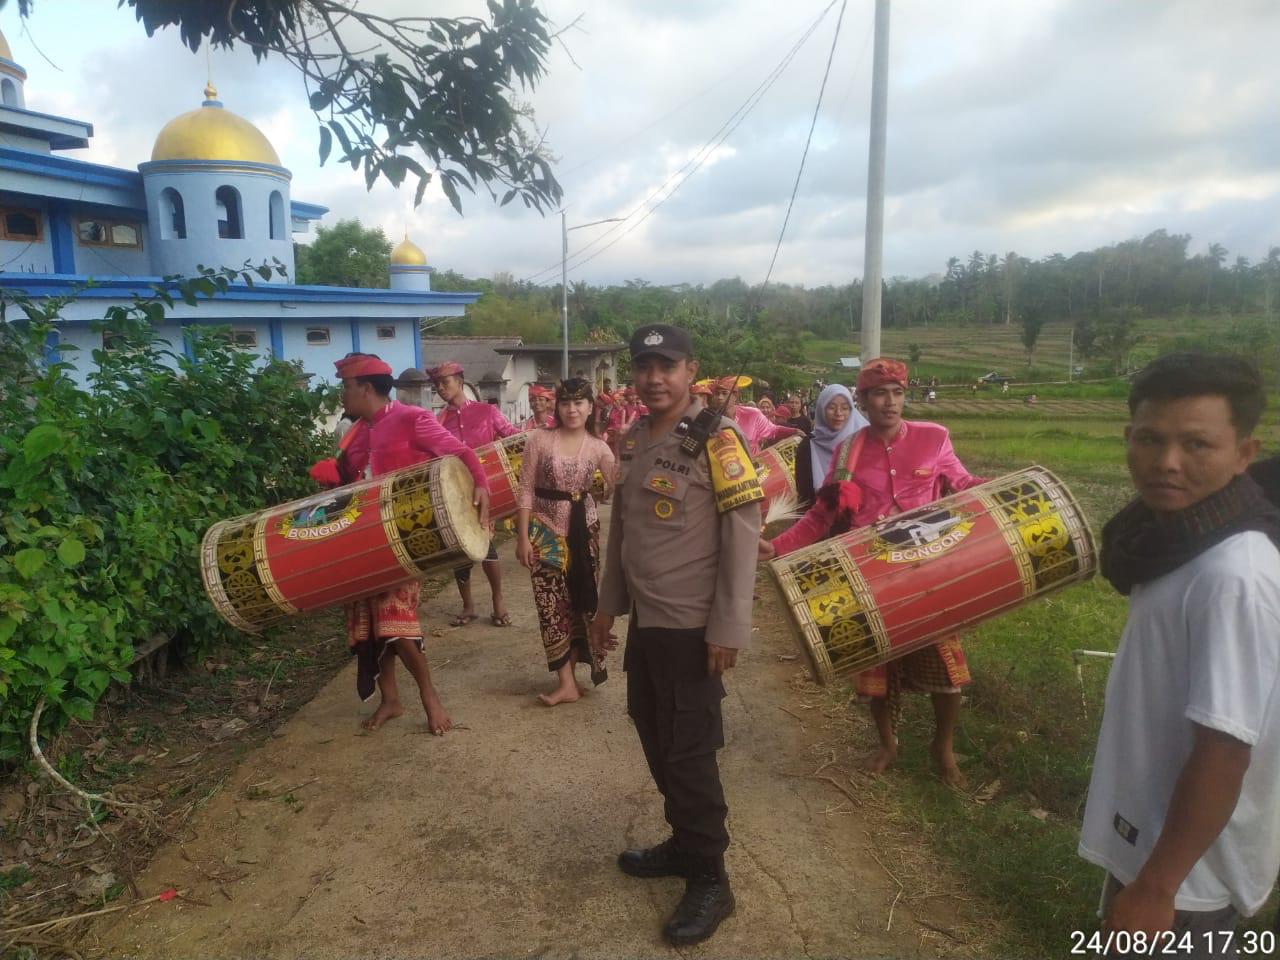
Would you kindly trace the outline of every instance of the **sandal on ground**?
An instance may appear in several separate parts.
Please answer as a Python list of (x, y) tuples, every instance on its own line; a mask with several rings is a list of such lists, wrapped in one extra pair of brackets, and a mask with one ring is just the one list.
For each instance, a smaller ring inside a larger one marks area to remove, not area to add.
[(465, 626), (479, 618), (479, 614), (460, 614), (453, 617), (449, 622), (450, 626), (458, 627)]
[(490, 616), (492, 624), (499, 627), (506, 627), (511, 625), (512, 621), (509, 614), (499, 615), (495, 613)]

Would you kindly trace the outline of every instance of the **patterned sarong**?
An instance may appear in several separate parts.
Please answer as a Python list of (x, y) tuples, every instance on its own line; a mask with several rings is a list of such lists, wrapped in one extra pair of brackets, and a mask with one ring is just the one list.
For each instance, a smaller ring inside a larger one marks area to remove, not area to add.
[(857, 674), (855, 678), (855, 689), (860, 696), (872, 698), (888, 698), (896, 720), (901, 708), (900, 695), (902, 691), (925, 693), (954, 693), (972, 681), (959, 636), (953, 634), (928, 647), (913, 652), (905, 656)]
[[(607, 679), (607, 671), (595, 662), (588, 643), (587, 628), (594, 611), (582, 612), (575, 610), (569, 582), (568, 570), (570, 565), (569, 546), (564, 540), (535, 519), (530, 520), (530, 539), (534, 543), (539, 559), (531, 573), (533, 592), (539, 619), (543, 644), (549, 670), (553, 673), (569, 661), (571, 653), (576, 654), (576, 660), (591, 665), (593, 683), (598, 685)], [(598, 523), (590, 526), (588, 541), (593, 570), (598, 561)]]
[(409, 582), (379, 594), (346, 605), (347, 633), (348, 645), (358, 662), (357, 691), (362, 701), (367, 700), (374, 694), (380, 669), (380, 661), (387, 648), (387, 643), (397, 638), (413, 639), (421, 651), (423, 634), (417, 612), (420, 596), (420, 583)]

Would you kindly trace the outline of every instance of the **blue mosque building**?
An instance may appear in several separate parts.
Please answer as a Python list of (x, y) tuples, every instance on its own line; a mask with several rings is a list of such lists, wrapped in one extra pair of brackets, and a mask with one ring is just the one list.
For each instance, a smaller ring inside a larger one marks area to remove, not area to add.
[(295, 361), (318, 379), (333, 380), (333, 361), (352, 351), (376, 352), (396, 370), (423, 365), (420, 324), (424, 319), (461, 316), (480, 294), (434, 292), (426, 254), (406, 237), (392, 252), (388, 289), (301, 285), (294, 283), (293, 239), (328, 209), (291, 198), (291, 175), (262, 131), (224, 106), (211, 83), (205, 88), (203, 103), (159, 128), (149, 159), (132, 171), (78, 160), (64, 154), (88, 146), (92, 124), (28, 109), (24, 88), (27, 74), (0, 33), (0, 287), (35, 298), (77, 296), (63, 311), (57, 341), (79, 348), (61, 353), (82, 381), (92, 368), (91, 350), (106, 346), (90, 325), (111, 306), (149, 295), (165, 275), (197, 276), (200, 266), (237, 268), (280, 262), (286, 273), (253, 285), (235, 284), (225, 293), (191, 307), (177, 301), (157, 333), (176, 353), (191, 352), (184, 329), (198, 325), (230, 326), (234, 344), (260, 356)]

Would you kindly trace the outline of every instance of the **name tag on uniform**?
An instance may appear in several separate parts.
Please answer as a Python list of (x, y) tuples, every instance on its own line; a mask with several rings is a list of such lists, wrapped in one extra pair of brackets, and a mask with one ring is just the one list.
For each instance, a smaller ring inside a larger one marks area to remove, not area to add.
[(665, 495), (670, 495), (675, 493), (677, 489), (677, 485), (674, 479), (670, 476), (662, 474), (652, 474), (645, 480), (645, 486), (649, 489), (657, 493)]
[(932, 468), (918, 468), (913, 471), (913, 476), (920, 477), (927, 477), (933, 474)]

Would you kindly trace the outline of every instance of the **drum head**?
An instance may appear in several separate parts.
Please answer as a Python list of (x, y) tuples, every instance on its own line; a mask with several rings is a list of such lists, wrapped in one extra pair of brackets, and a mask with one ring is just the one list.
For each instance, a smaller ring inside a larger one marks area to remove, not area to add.
[(487, 554), (491, 537), (489, 531), (480, 524), (478, 514), (472, 502), (474, 494), (474, 481), (469, 470), (458, 458), (450, 456), (438, 461), (439, 478), (442, 506), (463, 553), (472, 561), (481, 562)]

